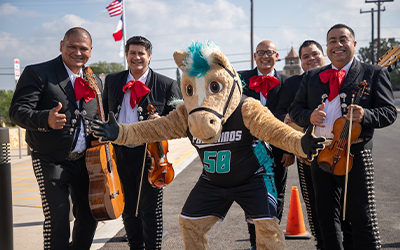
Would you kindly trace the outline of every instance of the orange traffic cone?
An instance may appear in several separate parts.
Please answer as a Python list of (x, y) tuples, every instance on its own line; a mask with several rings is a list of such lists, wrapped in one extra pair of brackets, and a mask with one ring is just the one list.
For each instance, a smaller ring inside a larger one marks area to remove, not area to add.
[(297, 239), (307, 239), (311, 238), (311, 234), (306, 231), (303, 216), (300, 200), (297, 187), (293, 186), (291, 192), (289, 211), (286, 230), (285, 233), (285, 238), (290, 239), (296, 238)]

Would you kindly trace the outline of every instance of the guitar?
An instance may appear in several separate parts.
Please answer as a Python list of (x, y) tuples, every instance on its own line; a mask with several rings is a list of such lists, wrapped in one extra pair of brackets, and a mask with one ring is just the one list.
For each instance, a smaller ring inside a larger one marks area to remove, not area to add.
[[(86, 152), (86, 166), (89, 176), (89, 202), (92, 214), (95, 219), (99, 221), (119, 218), (118, 217), (122, 214), (125, 205), (123, 188), (117, 171), (116, 162), (116, 157), (113, 146), (110, 142), (108, 142), (89, 148)], [(101, 121), (105, 122), (105, 118), (101, 94), (95, 79), (93, 75), (93, 71), (87, 66), (84, 70), (85, 77), (88, 82), (90, 87), (96, 94), (99, 117)]]
[(400, 47), (398, 46), (392, 46), (383, 56), (379, 58), (377, 65), (380, 66), (384, 67), (388, 67), (388, 71), (391, 72), (392, 70), (391, 64), (392, 65), (393, 63), (396, 67), (397, 63), (398, 58), (399, 60), (400, 54)]

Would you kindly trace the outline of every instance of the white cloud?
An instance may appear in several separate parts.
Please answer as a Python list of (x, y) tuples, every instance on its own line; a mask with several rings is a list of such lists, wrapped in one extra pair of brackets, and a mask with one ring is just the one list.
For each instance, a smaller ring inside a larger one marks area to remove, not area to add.
[(4, 17), (8, 15), (12, 15), (16, 13), (17, 11), (18, 13), (18, 8), (14, 6), (9, 3), (5, 3), (5, 4), (0, 5), (0, 18)]

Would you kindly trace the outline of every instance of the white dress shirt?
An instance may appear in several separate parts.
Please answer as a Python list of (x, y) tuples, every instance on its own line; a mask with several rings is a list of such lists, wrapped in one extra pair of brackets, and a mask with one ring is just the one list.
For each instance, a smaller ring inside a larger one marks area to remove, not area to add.
[[(80, 153), (86, 150), (85, 129), (84, 131), (83, 119), (81, 119), (80, 128), (81, 126), (80, 130), (76, 145), (72, 152), (75, 152)], [(73, 87), (74, 87), (74, 85), (76, 78), (81, 77), (83, 77), (83, 72), (81, 68), (80, 71), (78, 75), (73, 73), (64, 63), (64, 65), (67, 71)], [(78, 108), (80, 108), (79, 105), (79, 101), (80, 100), (76, 101)], [(76, 130), (77, 127), (75, 127), (74, 136), (73, 138), (75, 138)]]
[[(325, 107), (323, 110), (326, 114), (325, 120), (323, 121), (322, 125), (326, 125), (323, 127), (316, 126), (314, 131), (315, 135), (315, 136), (320, 137), (322, 136), (328, 139), (332, 139), (334, 136), (332, 132), (333, 130), (334, 123), (338, 118), (342, 116), (341, 107), (340, 94), (339, 94), (331, 101), (330, 102), (327, 98), (325, 101)], [(353, 60), (341, 69), (346, 70), (346, 72), (345, 77), (346, 77), (350, 68), (352, 64)], [(332, 68), (338, 70), (337, 68), (332, 65)]]

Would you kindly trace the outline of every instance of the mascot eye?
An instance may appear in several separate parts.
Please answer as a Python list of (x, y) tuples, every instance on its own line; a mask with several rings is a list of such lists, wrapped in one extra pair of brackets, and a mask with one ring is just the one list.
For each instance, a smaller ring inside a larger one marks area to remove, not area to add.
[(220, 92), (222, 88), (222, 84), (214, 81), (215, 82), (211, 82), (209, 86), (210, 91), (215, 94), (216, 93)]
[(188, 85), (186, 87), (186, 94), (189, 96), (193, 96), (194, 92), (193, 87), (194, 86)]

